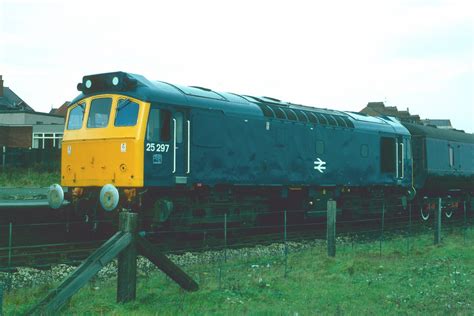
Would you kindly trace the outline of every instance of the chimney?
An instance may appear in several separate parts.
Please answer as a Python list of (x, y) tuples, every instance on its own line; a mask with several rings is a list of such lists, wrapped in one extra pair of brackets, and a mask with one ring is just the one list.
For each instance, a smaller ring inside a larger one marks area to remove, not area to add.
[(3, 97), (3, 86), (4, 88), (3, 83), (2, 75), (0, 75), (0, 97)]

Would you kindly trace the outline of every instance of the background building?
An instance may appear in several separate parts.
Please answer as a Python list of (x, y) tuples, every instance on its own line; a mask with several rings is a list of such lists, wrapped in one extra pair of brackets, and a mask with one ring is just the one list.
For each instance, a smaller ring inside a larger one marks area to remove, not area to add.
[(409, 109), (405, 110), (399, 110), (394, 106), (387, 106), (382, 102), (369, 102), (366, 107), (359, 112), (371, 116), (390, 116), (398, 118), (401, 122), (416, 123), (425, 125), (429, 125), (435, 127), (445, 129), (454, 129), (451, 124), (450, 119), (420, 119), (419, 115), (413, 115), (409, 113)]
[(2, 75), (0, 75), (0, 111), (11, 110), (21, 111), (28, 112), (34, 112), (34, 110), (23, 100), (17, 95), (9, 88), (4, 86), (4, 81)]
[(66, 102), (62, 104), (59, 108), (52, 108), (49, 114), (52, 114), (60, 116), (66, 117), (67, 111), (68, 108), (71, 103), (72, 102), (67, 101)]
[(437, 128), (444, 129), (454, 129), (451, 124), (451, 121), (448, 119), (423, 119), (421, 122), (425, 125), (436, 126)]
[(365, 108), (359, 112), (371, 116), (390, 116), (398, 118), (399, 120), (403, 122), (416, 123), (420, 123), (420, 119), (419, 115), (411, 115), (407, 107), (406, 111), (402, 110), (400, 111), (394, 106), (387, 106), (382, 102), (369, 102)]
[(4, 81), (0, 74), (0, 146), (4, 146), (12, 148), (36, 148), (41, 149), (60, 148), (63, 135), (65, 117), (63, 113), (55, 114), (36, 112), (10, 88), (4, 86)]

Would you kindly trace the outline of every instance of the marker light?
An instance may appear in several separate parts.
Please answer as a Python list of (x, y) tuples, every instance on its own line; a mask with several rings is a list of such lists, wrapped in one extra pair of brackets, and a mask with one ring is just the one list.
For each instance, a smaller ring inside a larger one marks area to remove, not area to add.
[(90, 89), (92, 86), (92, 81), (90, 80), (86, 80), (85, 84), (86, 88)]
[(113, 76), (112, 83), (115, 87), (116, 86), (117, 86), (119, 82), (119, 78), (115, 76), (114, 78)]

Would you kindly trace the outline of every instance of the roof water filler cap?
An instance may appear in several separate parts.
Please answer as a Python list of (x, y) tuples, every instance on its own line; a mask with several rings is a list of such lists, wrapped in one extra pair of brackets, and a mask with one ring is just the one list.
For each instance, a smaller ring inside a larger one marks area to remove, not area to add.
[(60, 208), (62, 206), (64, 199), (64, 192), (62, 188), (59, 184), (54, 184), (49, 187), (49, 189), (47, 195), (48, 203), (51, 208), (56, 209)]
[(104, 210), (108, 211), (112, 211), (113, 210), (117, 207), (119, 200), (119, 193), (117, 189), (114, 185), (110, 184), (105, 184), (102, 188), (100, 192), (100, 198), (99, 196), (100, 203)]

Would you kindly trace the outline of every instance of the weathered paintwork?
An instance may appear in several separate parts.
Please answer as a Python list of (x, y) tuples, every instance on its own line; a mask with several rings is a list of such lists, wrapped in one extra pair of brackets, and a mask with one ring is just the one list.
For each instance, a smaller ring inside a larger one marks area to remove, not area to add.
[[(207, 185), (226, 184), (256, 186), (393, 186), (408, 187), (412, 186), (411, 159), (409, 152), (410, 134), (395, 118), (375, 118), (353, 113), (320, 109), (287, 103), (270, 98), (256, 98), (227, 93), (221, 93), (198, 87), (186, 87), (149, 80), (141, 76), (123, 73), (103, 74), (104, 78), (111, 78), (115, 75), (128, 78), (135, 83), (131, 89), (106, 86), (96, 91), (84, 89), (82, 94), (74, 100), (73, 105), (84, 99), (106, 94), (125, 96), (142, 101), (140, 122), (130, 135), (110, 129), (97, 129), (92, 133), (85, 128), (73, 133), (65, 132), (64, 158), (67, 145), (87, 140), (78, 163), (74, 162), (75, 173), (67, 169), (74, 164), (66, 158), (63, 163), (63, 176), (68, 173), (63, 185), (88, 186), (100, 186), (111, 180), (111, 174), (101, 175), (100, 170), (92, 169), (88, 176), (78, 177), (82, 165), (88, 165), (92, 155), (96, 160), (99, 153), (107, 157), (101, 165), (110, 160), (116, 168), (121, 156), (119, 144), (122, 138), (130, 137), (133, 144), (134, 158), (130, 160), (132, 165), (134, 180), (130, 179), (131, 173), (121, 181), (115, 178), (115, 186), (165, 186), (202, 184)], [(184, 136), (181, 143), (175, 143), (176, 134), (169, 141), (153, 144), (154, 148), (165, 144), (170, 149), (165, 152), (146, 150), (152, 148), (145, 139), (146, 117), (148, 108), (168, 109), (172, 115), (172, 132), (175, 133), (177, 115), (183, 115), (182, 130), (176, 131)], [(398, 163), (400, 170), (398, 176), (393, 172), (381, 172), (381, 137), (391, 138), (403, 145), (403, 157)], [(309, 113), (344, 119), (345, 123), (331, 125), (312, 122), (308, 119), (290, 119), (287, 109), (292, 113), (309, 117)], [(263, 115), (263, 105), (286, 111), (284, 118)]]

